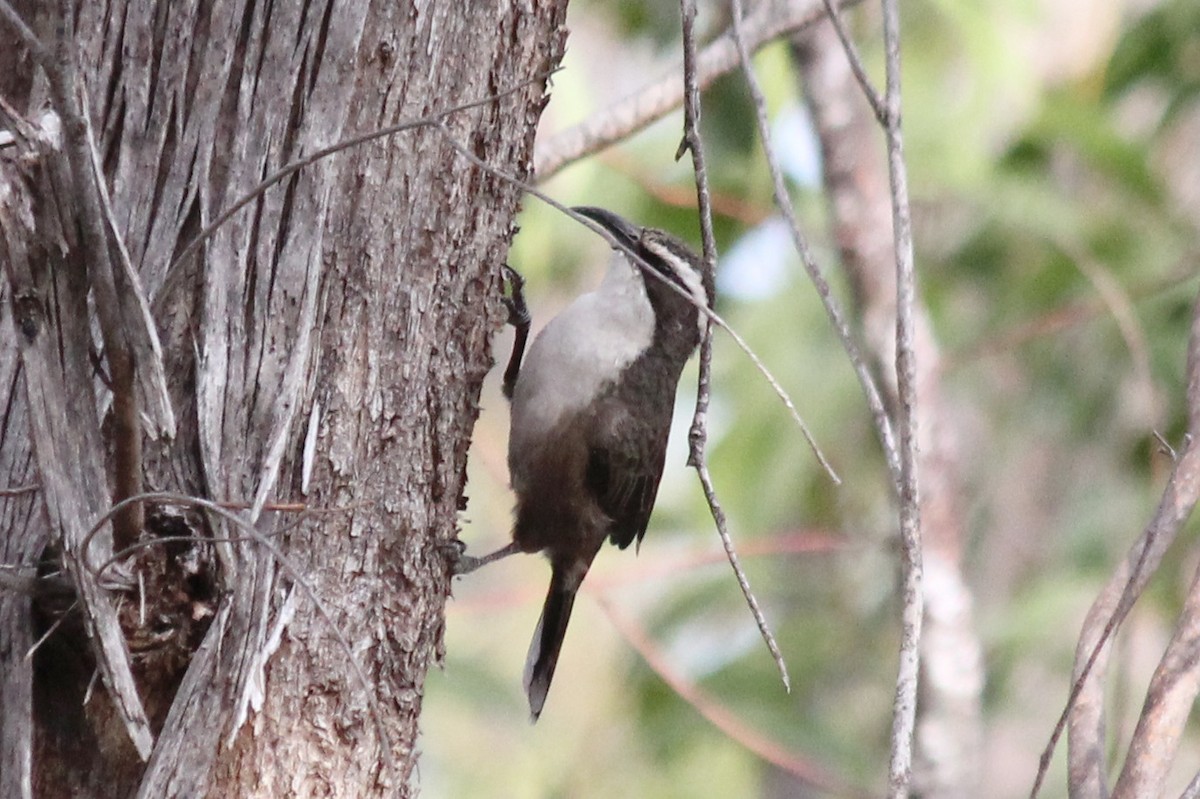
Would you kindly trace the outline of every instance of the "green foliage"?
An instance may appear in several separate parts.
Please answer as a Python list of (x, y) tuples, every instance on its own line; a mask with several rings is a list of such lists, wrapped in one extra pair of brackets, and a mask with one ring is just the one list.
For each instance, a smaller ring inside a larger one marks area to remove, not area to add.
[(1200, 92), (1200, 48), (1197, 43), (1200, 26), (1200, 6), (1190, 0), (1171, 0), (1151, 9), (1126, 31), (1110, 59), (1105, 76), (1104, 90), (1107, 98), (1114, 100), (1148, 83), (1166, 92), (1169, 98), (1162, 121), (1165, 125)]

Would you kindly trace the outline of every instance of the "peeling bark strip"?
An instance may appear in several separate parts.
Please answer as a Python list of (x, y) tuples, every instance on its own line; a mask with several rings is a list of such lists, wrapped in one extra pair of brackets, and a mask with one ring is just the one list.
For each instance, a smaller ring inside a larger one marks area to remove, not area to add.
[[(72, 548), (111, 505), (120, 402), (109, 403), (89, 351), (112, 373), (120, 371), (105, 325), (89, 327), (85, 271), (95, 266), (74, 225), (56, 222), (62, 194), (6, 171), (0, 185), (16, 199), (4, 223), (4, 333), (0, 342), (0, 378), (6, 378), (0, 460), (9, 485), (42, 484), (40, 495), (0, 496), (0, 553), (32, 568), (43, 554), (62, 557), (82, 598), (86, 631), (71, 613), (44, 646), (56, 654), (18, 666), (28, 646), (0, 647), (0, 796), (407, 796), (425, 671), (440, 649), (447, 577), (438, 546), (454, 535), (478, 391), (490, 364), (489, 336), (503, 317), (497, 289), (520, 194), (478, 168), (445, 169), (454, 152), (436, 131), (414, 130), (334, 155), (292, 174), (229, 219), (193, 255), (173, 263), (187, 242), (269, 174), (339, 140), (487, 96), (556, 67), (564, 45), (565, 0), (528, 0), (489, 13), (449, 4), (119, 0), (68, 5), (69, 57), (77, 87), (56, 86), (53, 99), (84, 98), (83, 127), (72, 129), (73, 176), (101, 173), (94, 206), (119, 303), (111, 307), (91, 283), (93, 308), (115, 307), (126, 335), (148, 431), (142, 471), (147, 487), (252, 504), (243, 519), (267, 536), (292, 522), (263, 504), (300, 498), (306, 431), (314, 417), (307, 504), (311, 508), (353, 508), (297, 527), (274, 539), (350, 642), (382, 713), (372, 713), (331, 631), (267, 549), (245, 538), (208, 545), (201, 538), (238, 539), (237, 525), (149, 506), (147, 535), (196, 535), (197, 546), (161, 545), (139, 549), (119, 571), (129, 579), (101, 590), (84, 564), (106, 561), (112, 545), (102, 534), (85, 554)], [(532, 84), (442, 122), (485, 163), (527, 176), (544, 86)], [(0, 53), (0, 94), (28, 120), (48, 99), (28, 52)], [(32, 641), (45, 630), (44, 600), (0, 594), (0, 631), (7, 641)], [(55, 28), (37, 2), (13, 4), (50, 51)], [(97, 665), (104, 681), (83, 702)]]
[[(25, 655), (35, 639), (29, 595), (6, 589), (0, 591), (0, 796), (24, 797), (30, 793), (32, 777), (32, 667)], [(28, 428), (27, 407), (18, 347), (37, 336), (45, 323), (41, 303), (32, 290), (15, 293), (0, 264), (0, 485), (29, 485), (36, 479), (30, 440), (26, 435), (8, 435), (8, 431), (23, 431)], [(41, 498), (32, 492), (22, 495), (11, 494), (0, 497), (0, 563), (10, 564), (19, 578), (33, 578), (38, 557), (48, 542), (43, 525), (29, 523), (39, 513)], [(4, 232), (8, 225), (10, 200), (8, 179), (0, 176), (0, 260), (7, 264), (8, 239)], [(11, 535), (4, 532), (25, 530), (25, 535)]]
[[(22, 298), (13, 311), (23, 317), (20, 356), (26, 390), (27, 428), (42, 486), (42, 501), (51, 526), (50, 542), (61, 550), (62, 560), (80, 598), (84, 624), (96, 649), (96, 666), (127, 734), (142, 759), (149, 757), (153, 736), (133, 677), (130, 655), (111, 598), (99, 587), (82, 546), (94, 519), (103, 514), (110, 501), (88, 357), (90, 340), (86, 327), (73, 322), (88, 318), (82, 250), (68, 225), (60, 232), (59, 223), (72, 218), (70, 183), (58, 153), (61, 142), (55, 118), (50, 117), (46, 129), (31, 132), (37, 136), (38, 160), (23, 165), (6, 158), (0, 162), (0, 257), (12, 296)], [(101, 536), (94, 552), (103, 557), (111, 553), (111, 537)], [(34, 208), (33, 196), (59, 198), (59, 203), (44, 201)]]

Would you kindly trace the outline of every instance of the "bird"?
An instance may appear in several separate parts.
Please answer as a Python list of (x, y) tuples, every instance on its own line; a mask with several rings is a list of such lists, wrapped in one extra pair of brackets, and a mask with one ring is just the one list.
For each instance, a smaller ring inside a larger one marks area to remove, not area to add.
[(571, 211), (594, 222), (616, 242), (605, 277), (595, 290), (582, 294), (546, 324), (521, 360), (529, 319), (518, 282), (514, 282), (509, 316), (518, 328), (518, 343), (505, 373), (504, 391), (511, 401), (508, 458), (511, 485), (516, 497), (511, 543), (489, 555), (475, 559), (462, 553), (455, 571), (461, 574), (510, 554), (544, 552), (551, 565), (550, 585), (525, 663), (524, 686), (533, 723), (539, 719), (550, 688), (578, 590), (605, 539), (621, 549), (640, 544), (646, 532), (663, 472), (677, 386), (683, 369), (705, 333), (712, 299), (702, 260), (687, 243), (662, 230), (635, 225), (607, 209), (578, 206)]

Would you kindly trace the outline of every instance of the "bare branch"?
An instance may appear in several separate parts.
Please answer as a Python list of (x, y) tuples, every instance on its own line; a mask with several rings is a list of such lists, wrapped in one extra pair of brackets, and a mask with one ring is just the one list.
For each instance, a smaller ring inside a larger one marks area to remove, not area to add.
[[(566, 166), (621, 141), (678, 108), (684, 103), (686, 88), (677, 80), (680, 69), (677, 65), (662, 79), (645, 87), (636, 94), (613, 105), (577, 126), (558, 133), (536, 148), (534, 173), (539, 182), (545, 181)], [(742, 36), (752, 52), (778, 38), (798, 31), (823, 19), (826, 12), (815, 0), (766, 0), (757, 5), (752, 14), (744, 20)], [(717, 79), (738, 67), (739, 57), (731, 28), (696, 55), (694, 72), (698, 89), (705, 89)], [(848, 0), (843, 7), (854, 4), (859, 0)]]
[(834, 29), (844, 51), (853, 74), (861, 89), (864, 96), (871, 108), (878, 123), (882, 126), (887, 124), (887, 117), (882, 98), (871, 83), (856, 47), (847, 32), (840, 11), (831, 0), (823, 0), (827, 15)]
[(900, 495), (901, 472), (899, 456), (892, 433), (892, 427), (879, 391), (849, 327), (846, 318), (810, 248), (806, 238), (800, 228), (772, 141), (764, 97), (751, 62), (749, 49), (745, 46), (740, 20), (741, 0), (732, 0), (734, 22), (732, 26), (735, 45), (742, 59), (740, 63), (755, 107), (758, 130), (772, 179), (775, 201), (787, 221), (794, 246), (816, 290), (833, 328), (845, 350), (862, 388), (891, 474), (893, 489)]
[(922, 543), (921, 538), (917, 451), (918, 422), (914, 336), (915, 275), (911, 223), (901, 125), (900, 29), (898, 0), (883, 0), (883, 23), (886, 60), (885, 130), (892, 201), (892, 221), (896, 263), (896, 367), (901, 468), (900, 485), (900, 534), (902, 553), (902, 635), (892, 729), (892, 754), (889, 769), (889, 795), (895, 799), (908, 796), (911, 777), (912, 749), (917, 700), (921, 635), (924, 612)]
[[(721, 542), (740, 589), (779, 672), (785, 691), (790, 692), (791, 686), (786, 662), (742, 567), (728, 529), (727, 520), (718, 498), (708, 469), (706, 453), (708, 438), (708, 410), (711, 399), (712, 328), (711, 321), (706, 327), (700, 350), (700, 364), (696, 405), (689, 433), (689, 449), (688, 464), (696, 470)], [(693, 163), (705, 266), (704, 281), (711, 305), (715, 295), (716, 245), (712, 225), (712, 211), (702, 139), (699, 130), (701, 111), (700, 92), (696, 71), (696, 48), (694, 27), (696, 12), (695, 0), (681, 0), (681, 17), (684, 54), (685, 114), (684, 135), (675, 159), (680, 158), (685, 151), (690, 151)]]
[(911, 225), (909, 216), (900, 121), (898, 14), (894, 0), (885, 0), (885, 42), (888, 55), (888, 156), (892, 193), (893, 221), (897, 266), (897, 328), (896, 361), (901, 448), (897, 452), (879, 393), (798, 227), (778, 162), (771, 147), (765, 102), (740, 31), (741, 0), (732, 0), (733, 31), (747, 83), (755, 104), (756, 117), (773, 178), (776, 200), (788, 220), (795, 244), (858, 374), (876, 421), (900, 503), (903, 585), (902, 638), (893, 715), (892, 756), (889, 771), (889, 796), (906, 797), (911, 777), (912, 745), (918, 685), (920, 640), (924, 603), (921, 583), (922, 563), (917, 482), (915, 396), (912, 307), (915, 294), (912, 261)]
[[(1187, 375), (1187, 396), (1189, 428), (1154, 516), (1096, 599), (1086, 617), (1076, 649), (1073, 686), (1063, 711), (1041, 759), (1030, 797), (1036, 797), (1043, 782), (1057, 742), (1069, 720), (1070, 727), (1068, 760), (1069, 786), (1073, 796), (1099, 796), (1107, 793), (1104, 750), (1103, 683), (1111, 637), (1124, 620), (1158, 568), (1165, 553), (1190, 515), (1200, 494), (1200, 445), (1196, 442), (1200, 428), (1200, 300), (1199, 296), (1194, 309), (1188, 348)], [(1187, 612), (1181, 616), (1177, 638), (1187, 626)], [(1124, 769), (1128, 772), (1133, 754), (1132, 747)]]
[(1177, 754), (1186, 722), (1200, 690), (1200, 569), (1194, 578), (1174, 633), (1152, 678), (1140, 718), (1131, 740), (1125, 762), (1112, 794), (1112, 799), (1138, 799), (1142, 797), (1163, 795), (1167, 776)]
[[(924, 550), (924, 615), (921, 654), (921, 701), (916, 721), (913, 793), (928, 797), (970, 796), (979, 793), (983, 750), (982, 690), (985, 682), (983, 650), (973, 618), (973, 597), (961, 567), (966, 533), (959, 451), (962, 439), (958, 414), (943, 389), (944, 360), (927, 308), (918, 294), (914, 305), (917, 409), (919, 413), (918, 461), (922, 486), (920, 505)], [(793, 50), (801, 72), (804, 91), (821, 147), (821, 162), (830, 217), (842, 269), (850, 280), (864, 347), (892, 407), (898, 404), (894, 372), (897, 297), (891, 198), (883, 149), (878, 147), (876, 123), (854, 80), (853, 63), (833, 26), (816, 26), (793, 37)]]

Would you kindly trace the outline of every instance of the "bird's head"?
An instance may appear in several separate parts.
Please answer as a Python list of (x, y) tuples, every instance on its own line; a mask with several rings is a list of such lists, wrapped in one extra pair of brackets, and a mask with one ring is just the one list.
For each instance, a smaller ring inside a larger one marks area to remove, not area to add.
[[(595, 222), (608, 232), (619, 245), (635, 255), (658, 275), (642, 275), (647, 291), (661, 316), (658, 306), (663, 305), (679, 309), (674, 313), (690, 316), (694, 311), (701, 336), (707, 320), (697, 306), (711, 307), (712, 296), (703, 275), (703, 259), (687, 244), (675, 236), (660, 229), (638, 226), (609, 210), (595, 207), (574, 207), (572, 211)], [(677, 288), (662, 285), (662, 281), (668, 282)], [(641, 269), (636, 263), (633, 268)]]

